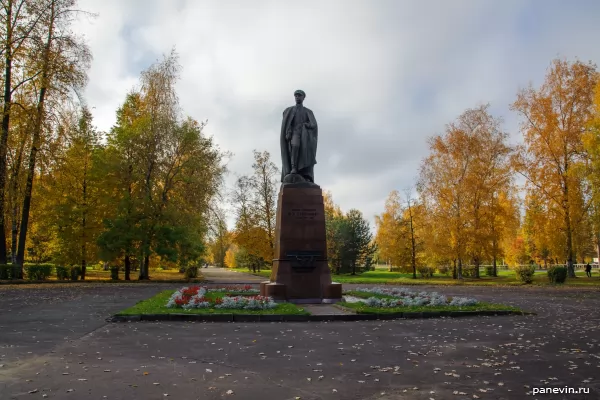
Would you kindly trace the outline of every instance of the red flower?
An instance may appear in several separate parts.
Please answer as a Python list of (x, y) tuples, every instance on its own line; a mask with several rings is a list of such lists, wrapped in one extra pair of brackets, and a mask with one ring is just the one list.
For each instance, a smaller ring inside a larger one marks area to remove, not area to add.
[(184, 297), (188, 297), (188, 298), (198, 294), (199, 288), (198, 286), (191, 286), (193, 287), (189, 287), (183, 290), (181, 290), (181, 295)]

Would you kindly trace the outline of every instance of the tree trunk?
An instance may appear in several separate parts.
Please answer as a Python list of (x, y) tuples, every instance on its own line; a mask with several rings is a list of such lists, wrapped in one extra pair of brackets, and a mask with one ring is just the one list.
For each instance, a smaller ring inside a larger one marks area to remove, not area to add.
[[(86, 267), (87, 263), (86, 256), (86, 244), (85, 240), (86, 240), (85, 236), (86, 218), (86, 214), (84, 209), (84, 211), (82, 221), (82, 234), (81, 255), (81, 268), (82, 266), (81, 280), (85, 280), (86, 272)], [(84, 184), (84, 198), (85, 196), (85, 182)]]
[(140, 255), (139, 262), (139, 269), (138, 280), (143, 280), (145, 279), (144, 272), (144, 253), (142, 250)]
[(87, 154), (86, 156), (86, 160), (84, 163), (84, 173), (82, 185), (82, 205), (81, 240), (81, 249), (82, 271), (82, 280), (85, 280), (86, 272), (86, 239), (87, 241), (86, 234), (87, 206)]
[(458, 260), (457, 277), (457, 279), (461, 280), (463, 279), (462, 272), (462, 260), (460, 257)]
[(24, 197), (17, 255), (17, 263), (19, 266), (19, 274), (22, 278), (26, 238), (30, 211), (33, 181), (35, 173), (35, 167), (37, 152), (40, 145), (44, 108), (44, 104), (48, 83), (48, 74), (50, 65), (50, 50), (54, 31), (55, 13), (55, 3), (52, 1), (51, 8), (50, 23), (48, 32), (47, 41), (44, 47), (43, 56), (41, 83), (37, 108), (31, 148), (28, 167), (28, 172)]
[(6, 9), (7, 13), (6, 18), (5, 56), (4, 97), (2, 124), (2, 130), (0, 136), (0, 264), (6, 264), (7, 260), (6, 248), (5, 225), (4, 211), (5, 205), (5, 186), (6, 186), (8, 134), (10, 123), (10, 110), (12, 90), (11, 86), (12, 60), (12, 2), (8, 2)]
[(498, 254), (497, 247), (497, 242), (495, 236), (492, 243), (492, 247), (493, 267), (493, 276), (495, 277), (499, 276), (497, 274), (497, 252)]
[(18, 205), (14, 204), (12, 208), (11, 239), (11, 263), (15, 266), (17, 263), (17, 246), (19, 227), (18, 215), (19, 211)]
[[(563, 188), (562, 207), (564, 215), (564, 220), (566, 235), (566, 260), (568, 276), (570, 278), (576, 278), (575, 274), (573, 262), (573, 250), (572, 229), (570, 215), (568, 196), (569, 196), (569, 185), (565, 176), (563, 179)], [(568, 164), (565, 160), (564, 171), (568, 171)]]
[(456, 259), (454, 259), (453, 262), (453, 273), (452, 275), (453, 279), (457, 279), (457, 266)]
[(596, 253), (598, 261), (599, 267), (600, 265), (600, 233), (597, 234), (596, 243)]
[(26, 142), (26, 139), (23, 139), (19, 148), (12, 175), (11, 196), (12, 209), (11, 222), (12, 227), (11, 232), (11, 261), (13, 265), (17, 265), (17, 247), (19, 227), (19, 209), (18, 202), (19, 174)]
[(141, 276), (140, 279), (147, 280), (149, 280), (149, 254), (145, 254), (144, 256), (143, 263), (143, 279), (142, 277), (142, 273), (139, 275)]
[(129, 281), (130, 280), (131, 262), (129, 255), (126, 255), (125, 258), (124, 262), (125, 264), (125, 280)]
[(567, 233), (566, 244), (567, 262), (568, 278), (575, 278), (574, 264), (573, 259), (572, 231), (569, 212), (567, 211), (565, 215), (566, 235)]
[(414, 233), (413, 217), (411, 204), (409, 199), (408, 204), (409, 216), (410, 220), (411, 246), (411, 261), (413, 272), (413, 279), (417, 279), (416, 272), (416, 241)]

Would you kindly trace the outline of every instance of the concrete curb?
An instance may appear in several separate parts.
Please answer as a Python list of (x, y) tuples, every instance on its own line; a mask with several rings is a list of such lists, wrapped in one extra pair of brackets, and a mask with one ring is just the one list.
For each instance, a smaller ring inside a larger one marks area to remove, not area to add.
[(531, 315), (537, 315), (536, 313), (504, 310), (500, 311), (487, 311), (449, 311), (415, 312), (371, 314), (362, 313), (352, 314), (310, 315), (301, 315), (267, 314), (262, 315), (254, 314), (153, 314), (131, 315), (115, 315), (107, 319), (107, 322), (127, 322), (150, 321), (186, 321), (209, 322), (313, 322), (336, 321), (356, 321), (379, 320), (412, 319), (434, 318), (447, 317), (451, 318), (481, 316)]

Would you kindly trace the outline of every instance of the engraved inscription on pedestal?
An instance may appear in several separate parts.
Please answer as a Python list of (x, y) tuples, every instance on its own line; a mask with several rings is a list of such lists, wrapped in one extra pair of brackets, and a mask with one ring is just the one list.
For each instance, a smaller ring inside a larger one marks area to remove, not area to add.
[(317, 210), (314, 208), (295, 208), (288, 212), (288, 216), (292, 217), (299, 220), (314, 220), (317, 215)]
[(316, 268), (316, 261), (323, 261), (323, 256), (321, 252), (317, 251), (291, 251), (286, 253), (286, 257), (290, 262), (292, 271), (297, 272), (310, 272)]

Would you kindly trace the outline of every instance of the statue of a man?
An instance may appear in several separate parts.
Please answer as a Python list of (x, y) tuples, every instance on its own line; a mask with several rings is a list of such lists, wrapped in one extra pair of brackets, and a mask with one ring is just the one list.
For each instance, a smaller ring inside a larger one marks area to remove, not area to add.
[(285, 109), (283, 113), (283, 119), (281, 131), (280, 142), (282, 158), (282, 183), (287, 175), (292, 174), (296, 174), (300, 175), (307, 181), (314, 182), (314, 173), (313, 169), (316, 162), (316, 155), (318, 135), (318, 129), (316, 120), (313, 113), (310, 109), (304, 107), (303, 102), (305, 98), (305, 92), (301, 90), (296, 90), (294, 94), (296, 105)]

